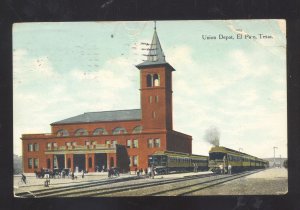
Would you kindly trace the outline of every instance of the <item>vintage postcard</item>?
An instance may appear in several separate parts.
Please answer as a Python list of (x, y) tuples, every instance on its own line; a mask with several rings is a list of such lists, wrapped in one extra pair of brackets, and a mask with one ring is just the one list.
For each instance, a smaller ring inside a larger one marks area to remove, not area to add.
[(286, 67), (286, 20), (265, 20), (148, 21), (84, 22), (59, 22), (19, 23), (13, 24), (13, 95), (14, 149), (14, 193), (16, 197), (99, 197), (132, 196), (192, 196), (215, 195), (273, 195), (288, 193), (287, 154), (287, 100)]

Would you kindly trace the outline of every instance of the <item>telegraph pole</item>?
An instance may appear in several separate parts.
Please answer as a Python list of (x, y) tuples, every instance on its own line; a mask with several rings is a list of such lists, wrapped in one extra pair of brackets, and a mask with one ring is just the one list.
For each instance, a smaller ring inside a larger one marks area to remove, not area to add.
[(276, 164), (275, 159), (275, 149), (277, 149), (279, 148), (274, 146), (273, 148), (274, 150), (274, 162), (273, 166), (274, 168)]

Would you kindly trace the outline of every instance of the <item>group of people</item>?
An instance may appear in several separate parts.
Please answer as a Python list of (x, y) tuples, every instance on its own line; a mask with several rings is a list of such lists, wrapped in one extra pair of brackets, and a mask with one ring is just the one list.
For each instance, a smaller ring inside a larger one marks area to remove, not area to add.
[(221, 175), (222, 174), (227, 174), (225, 173), (231, 174), (232, 173), (231, 168), (232, 170), (232, 166), (229, 164), (227, 168), (229, 170), (226, 170), (226, 166), (225, 168), (223, 164), (221, 164), (219, 166)]
[(193, 170), (194, 172), (198, 172), (198, 164), (197, 163), (193, 163)]
[(106, 170), (105, 166), (103, 165), (102, 167), (98, 166), (95, 167), (95, 172), (105, 172)]
[(114, 176), (118, 177), (119, 175), (119, 170), (116, 168), (111, 167), (111, 168), (108, 169), (108, 177), (111, 178)]
[(151, 177), (149, 178), (154, 178), (154, 177), (156, 173), (155, 168), (153, 165), (150, 167), (146, 168), (143, 170), (142, 168), (140, 169), (135, 168), (135, 174), (138, 176), (145, 175)]

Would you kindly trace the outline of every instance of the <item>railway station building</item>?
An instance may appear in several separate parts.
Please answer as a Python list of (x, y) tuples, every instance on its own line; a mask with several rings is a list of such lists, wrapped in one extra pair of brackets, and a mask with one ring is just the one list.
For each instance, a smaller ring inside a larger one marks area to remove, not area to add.
[(105, 169), (112, 167), (118, 167), (122, 171), (132, 171), (136, 169), (144, 169), (148, 167), (148, 156), (157, 151), (172, 151), (192, 154), (192, 136), (173, 130), (172, 103), (172, 74), (175, 70), (170, 64), (166, 62), (165, 57), (155, 28), (146, 61), (136, 66), (140, 74), (140, 109), (93, 112), (88, 112), (55, 122), (51, 123), (51, 134), (22, 134), (23, 167), (24, 173), (31, 173), (38, 171), (42, 168), (54, 169), (55, 168), (69, 168), (73, 171), (78, 171), (85, 170), (89, 172)]

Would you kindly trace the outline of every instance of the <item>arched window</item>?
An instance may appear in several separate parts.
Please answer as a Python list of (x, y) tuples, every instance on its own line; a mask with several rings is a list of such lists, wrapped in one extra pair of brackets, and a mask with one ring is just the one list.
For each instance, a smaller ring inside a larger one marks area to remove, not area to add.
[(81, 128), (81, 129), (76, 130), (75, 135), (76, 136), (84, 136), (88, 135), (88, 131), (84, 129)]
[(106, 135), (109, 133), (103, 128), (98, 128), (94, 130), (93, 135)]
[(67, 130), (63, 129), (62, 129), (57, 132), (57, 136), (60, 137), (69, 136), (69, 132)]
[(152, 75), (150, 74), (148, 74), (146, 78), (147, 82), (147, 87), (152, 87), (153, 86), (152, 81)]
[(154, 86), (160, 86), (160, 78), (158, 74), (154, 74), (153, 76), (153, 80)]
[(142, 126), (137, 126), (133, 129), (132, 133), (134, 134), (137, 133), (141, 133), (143, 128)]
[(118, 127), (114, 129), (113, 129), (112, 133), (113, 135), (120, 134), (126, 134), (127, 132), (128, 131), (124, 128), (122, 127)]

